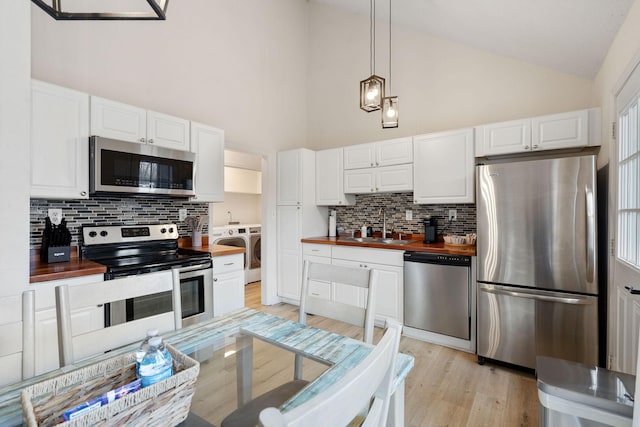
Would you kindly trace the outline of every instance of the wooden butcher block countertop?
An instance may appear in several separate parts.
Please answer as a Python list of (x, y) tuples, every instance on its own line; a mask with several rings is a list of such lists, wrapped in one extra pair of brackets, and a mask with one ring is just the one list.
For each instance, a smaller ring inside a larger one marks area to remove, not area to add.
[(446, 244), (442, 241), (428, 244), (423, 243), (423, 235), (412, 235), (408, 236), (403, 236), (403, 240), (416, 240), (408, 244), (392, 244), (369, 242), (361, 242), (345, 240), (338, 237), (313, 237), (300, 239), (304, 243), (309, 243), (348, 246), (385, 249), (445, 254), (475, 256), (476, 254), (476, 245), (453, 246)]

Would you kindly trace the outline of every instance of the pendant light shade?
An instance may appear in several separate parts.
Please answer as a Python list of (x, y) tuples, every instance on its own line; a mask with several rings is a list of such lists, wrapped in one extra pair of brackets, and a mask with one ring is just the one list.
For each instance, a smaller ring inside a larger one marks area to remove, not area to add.
[(394, 128), (398, 127), (398, 118), (399, 114), (398, 105), (398, 96), (390, 96), (382, 99), (382, 128)]
[[(166, 20), (166, 11), (169, 0), (98, 0), (80, 2), (76, 1), (65, 2), (65, 0), (31, 0), (52, 17), (57, 20)], [(76, 7), (76, 9), (68, 8), (63, 9), (62, 2), (67, 6), (69, 2)], [(81, 3), (83, 7), (78, 7)]]
[(381, 107), (381, 102), (385, 92), (385, 79), (375, 74), (360, 82), (360, 108), (368, 112), (379, 110)]

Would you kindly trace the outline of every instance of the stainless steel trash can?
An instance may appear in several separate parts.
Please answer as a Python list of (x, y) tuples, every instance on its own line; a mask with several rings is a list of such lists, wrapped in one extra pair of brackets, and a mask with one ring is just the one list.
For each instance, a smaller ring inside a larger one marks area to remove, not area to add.
[(538, 356), (536, 369), (538, 389), (540, 404), (540, 426), (567, 427), (626, 426), (632, 426), (633, 408), (633, 398), (635, 391), (635, 380), (634, 376), (580, 363), (548, 357)]

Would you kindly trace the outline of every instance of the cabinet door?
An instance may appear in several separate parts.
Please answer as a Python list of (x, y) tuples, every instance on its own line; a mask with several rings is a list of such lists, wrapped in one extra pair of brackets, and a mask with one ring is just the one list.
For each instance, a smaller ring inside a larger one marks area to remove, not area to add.
[(525, 119), (491, 124), (481, 126), (476, 128), (476, 156), (484, 156), (523, 152), (531, 151), (531, 119)]
[(335, 148), (316, 152), (316, 176), (315, 180), (316, 188), (316, 204), (332, 206), (335, 205), (351, 205), (355, 204), (355, 196), (351, 195), (345, 195), (343, 185), (343, 148)]
[[(383, 321), (387, 318), (391, 318), (403, 323), (402, 311), (403, 297), (403, 267), (383, 265), (383, 264), (366, 263), (365, 266), (378, 272), (378, 279), (375, 298), (375, 310), (376, 320)], [(366, 302), (367, 297), (365, 289), (363, 297)]]
[(349, 194), (363, 194), (370, 193), (375, 191), (376, 177), (376, 173), (374, 168), (368, 168), (364, 169), (344, 170), (344, 193)]
[(538, 150), (557, 149), (587, 146), (589, 141), (589, 137), (588, 110), (577, 111), (532, 118), (532, 150)]
[[(35, 351), (36, 356), (35, 365), (35, 374), (38, 375), (59, 368), (58, 343), (56, 313), (55, 308), (37, 311), (35, 312)], [(71, 313), (72, 328), (74, 335), (104, 328), (104, 309), (101, 305), (100, 307), (88, 307), (76, 310)]]
[(277, 153), (277, 205), (301, 205), (301, 152), (298, 150), (290, 150)]
[(191, 151), (196, 153), (195, 194), (197, 195), (190, 200), (198, 202), (220, 202), (224, 200), (224, 131), (192, 121), (191, 126)]
[(89, 95), (84, 93), (34, 80), (32, 86), (31, 121), (30, 194), (31, 198), (60, 199), (87, 199), (89, 187), (88, 159), (89, 153), (88, 145), (89, 129)]
[[(346, 304), (353, 305), (363, 308), (365, 308), (366, 303), (365, 290), (359, 287), (332, 282), (332, 288), (334, 301)], [(333, 259), (331, 264), (335, 265), (356, 268), (364, 268), (364, 264), (360, 262), (340, 259)]]
[(91, 135), (95, 135), (115, 139), (132, 142), (138, 142), (142, 143), (146, 142), (146, 110), (126, 104), (94, 96), (91, 96)]
[(631, 295), (626, 289), (616, 286), (616, 320), (614, 341), (616, 344), (616, 354), (614, 358), (614, 365), (610, 369), (627, 373), (632, 375), (636, 375), (636, 365), (638, 346), (638, 331), (640, 327), (640, 297), (635, 295)]
[(365, 168), (373, 167), (376, 166), (376, 147), (375, 143), (367, 143), (358, 145), (348, 146), (343, 148), (344, 162), (344, 169), (347, 170)]
[(447, 132), (424, 135), (414, 137), (414, 203), (430, 203), (434, 204), (453, 203), (471, 203), (475, 202), (474, 191), (474, 175), (473, 129), (464, 129), (459, 131)]
[(219, 316), (231, 311), (244, 307), (244, 270), (238, 270), (220, 274), (214, 274), (213, 281), (213, 316)]
[(414, 159), (413, 156), (413, 143), (411, 137), (406, 137), (383, 141), (381, 141), (376, 143), (376, 166), (386, 166), (412, 163)]
[(297, 206), (281, 206), (277, 208), (277, 232), (278, 262), (277, 274), (278, 280), (278, 295), (287, 298), (295, 300), (299, 300), (300, 296), (302, 255), (300, 238), (301, 220), (301, 209)]
[(376, 181), (375, 192), (394, 192), (413, 191), (413, 164), (404, 164), (402, 165), (388, 166), (376, 168), (375, 170), (376, 176)]
[[(320, 298), (328, 300), (332, 300), (332, 285), (330, 282), (326, 282), (314, 280), (310, 280), (309, 283), (308, 294)], [(331, 264), (332, 262), (331, 258), (329, 257), (310, 255), (304, 255), (303, 260), (315, 263), (324, 264)]]
[(176, 117), (153, 111), (147, 111), (146, 124), (146, 137), (148, 143), (163, 147), (186, 151), (190, 150), (190, 124), (189, 120)]

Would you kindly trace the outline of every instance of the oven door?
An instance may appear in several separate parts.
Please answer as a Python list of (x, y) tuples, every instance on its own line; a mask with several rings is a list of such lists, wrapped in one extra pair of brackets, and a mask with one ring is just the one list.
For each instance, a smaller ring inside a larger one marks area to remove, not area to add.
[[(211, 319), (213, 312), (213, 279), (211, 262), (203, 264), (179, 269), (183, 326), (186, 326)], [(168, 312), (173, 309), (172, 298), (172, 293), (168, 291), (119, 301), (110, 302), (105, 319), (105, 327), (140, 319)]]

